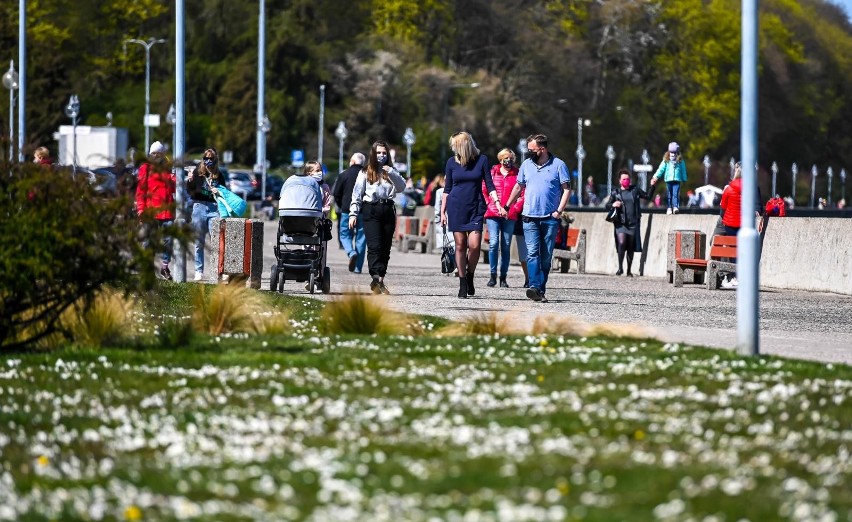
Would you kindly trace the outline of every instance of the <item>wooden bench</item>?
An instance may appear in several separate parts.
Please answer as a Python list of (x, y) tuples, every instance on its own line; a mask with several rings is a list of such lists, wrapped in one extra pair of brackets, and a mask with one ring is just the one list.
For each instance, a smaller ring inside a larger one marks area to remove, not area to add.
[(404, 239), (406, 235), (415, 234), (419, 231), (419, 221), (417, 217), (411, 216), (397, 216), (396, 221), (396, 228), (394, 234), (394, 241), (396, 242), (398, 251), (403, 251)]
[(729, 258), (737, 258), (737, 240), (736, 236), (717, 235), (713, 237), (708, 259), (676, 258), (675, 262), (673, 282), (675, 287), (682, 287), (684, 282), (684, 271), (689, 268), (697, 272), (704, 272), (707, 289), (712, 290), (718, 289), (720, 273), (736, 273), (736, 264), (725, 260)]
[[(414, 222), (400, 229), (398, 247), (400, 251), (407, 252), (414, 246), (419, 244), (421, 253), (431, 253), (435, 245), (435, 235), (434, 228), (435, 208), (432, 206), (420, 206), (416, 208), (414, 216), (405, 218)], [(403, 218), (399, 216), (398, 220)]]
[(586, 229), (569, 228), (566, 234), (567, 238), (566, 245), (569, 249), (554, 249), (553, 254), (554, 261), (558, 261), (560, 266), (560, 273), (567, 273), (569, 269), (571, 260), (577, 261), (578, 269), (578, 273), (585, 273), (586, 257)]

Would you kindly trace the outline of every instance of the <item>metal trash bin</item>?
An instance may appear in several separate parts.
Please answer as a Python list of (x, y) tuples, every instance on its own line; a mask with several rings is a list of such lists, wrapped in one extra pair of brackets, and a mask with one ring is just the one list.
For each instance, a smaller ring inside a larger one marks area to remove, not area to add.
[[(674, 230), (669, 233), (667, 249), (667, 265), (668, 279), (669, 283), (673, 283), (675, 264), (676, 258), (706, 259), (706, 234), (698, 230)], [(684, 271), (684, 281), (696, 284), (704, 283), (704, 273), (698, 273), (690, 268)]]

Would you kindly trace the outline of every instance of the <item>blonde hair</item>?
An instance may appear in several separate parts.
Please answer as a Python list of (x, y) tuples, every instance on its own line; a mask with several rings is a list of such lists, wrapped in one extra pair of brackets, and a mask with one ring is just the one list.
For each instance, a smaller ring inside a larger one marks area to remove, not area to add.
[(34, 157), (39, 160), (45, 159), (49, 157), (49, 150), (47, 147), (41, 146), (36, 149), (34, 153)]
[(305, 163), (301, 176), (307, 176), (317, 171), (322, 172), (322, 166), (320, 162), (316, 161), (309, 161)]
[(732, 180), (739, 178), (742, 176), (742, 166), (740, 162), (737, 162), (735, 166), (734, 172), (733, 175)]
[[(206, 149), (202, 155), (202, 161), (197, 165), (196, 169), (200, 175), (207, 177), (216, 176), (218, 177), (220, 175), (218, 158), (218, 153), (214, 147), (209, 147), (211, 148)], [(204, 162), (203, 157), (211, 155), (216, 161), (212, 169), (207, 167)]]
[(480, 153), (471, 135), (466, 132), (462, 131), (455, 134), (450, 138), (449, 143), (455, 154), (456, 161), (461, 165), (466, 166), (478, 157)]
[(516, 156), (512, 150), (508, 148), (504, 148), (498, 153), (497, 157), (498, 161), (502, 163), (503, 160), (508, 158), (511, 159), (512, 163), (515, 163)]

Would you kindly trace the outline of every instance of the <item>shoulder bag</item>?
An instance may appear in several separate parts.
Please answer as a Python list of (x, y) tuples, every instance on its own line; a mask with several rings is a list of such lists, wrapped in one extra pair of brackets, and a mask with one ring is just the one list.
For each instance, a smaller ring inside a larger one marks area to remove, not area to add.
[(441, 272), (444, 274), (451, 274), (456, 270), (455, 253), (454, 243), (450, 240), (445, 227), (443, 227), (444, 237), (441, 259)]

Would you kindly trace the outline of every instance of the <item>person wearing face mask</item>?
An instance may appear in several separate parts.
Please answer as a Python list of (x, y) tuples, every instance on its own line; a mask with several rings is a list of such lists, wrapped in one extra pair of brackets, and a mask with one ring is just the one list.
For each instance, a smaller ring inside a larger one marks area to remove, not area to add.
[[(499, 199), (497, 204), (490, 202), (484, 216), (486, 221), (489, 238), (489, 252), (490, 278), (486, 286), (493, 287), (497, 286), (497, 273), (499, 260), (499, 283), (501, 288), (508, 288), (507, 275), (509, 266), (511, 241), (514, 234), (515, 224), (519, 217), (523, 208), (523, 195), (508, 210), (508, 215), (501, 216), (498, 209), (504, 206), (517, 182), (518, 169), (514, 166), (515, 158), (514, 152), (508, 148), (504, 148), (497, 154), (498, 164), (493, 166), (491, 170), (491, 177)], [(489, 194), (484, 180), (482, 186), (482, 192), (487, 202)]]
[[(135, 194), (135, 203), (137, 215), (141, 218), (145, 212), (153, 213), (156, 227), (166, 229), (172, 226), (175, 218), (175, 188), (176, 178), (165, 158), (165, 147), (161, 142), (156, 141), (150, 145), (148, 160), (141, 165), (138, 174), (138, 182)], [(169, 265), (171, 257), (172, 241), (170, 237), (165, 237), (162, 254), (162, 264), (158, 275), (163, 279), (172, 280)], [(149, 231), (144, 230), (143, 234), (148, 237)]]
[(204, 251), (209, 228), (210, 220), (220, 216), (215, 198), (218, 193), (218, 187), (225, 185), (226, 181), (218, 166), (218, 155), (216, 149), (211, 147), (204, 151), (201, 163), (191, 172), (186, 177), (186, 188), (193, 201), (192, 218), (192, 225), (196, 235), (194, 260), (195, 264), (195, 281), (203, 280), (204, 264)]
[(661, 178), (665, 181), (667, 189), (667, 214), (679, 214), (679, 203), (680, 185), (687, 180), (686, 166), (681, 153), (680, 146), (675, 142), (671, 142), (658, 169), (650, 181), (653, 187)]
[(619, 187), (613, 190), (606, 205), (607, 211), (616, 208), (620, 209), (621, 222), (614, 230), (615, 243), (618, 255), (619, 268), (615, 275), (623, 275), (623, 263), (626, 253), (627, 261), (626, 277), (633, 277), (631, 269), (634, 253), (642, 251), (642, 247), (640, 231), (640, 218), (641, 214), (640, 199), (648, 199), (650, 195), (637, 186), (632, 184), (629, 171), (622, 168), (619, 172)]
[(323, 196), (322, 210), (325, 218), (328, 218), (331, 210), (332, 198), (331, 191), (329, 185), (324, 182), (324, 174), (322, 164), (316, 161), (310, 161), (305, 164), (304, 169), (304, 173), (309, 176), (317, 182), (321, 189)]
[(387, 270), (396, 222), (396, 215), (394, 197), (405, 189), (405, 180), (390, 163), (389, 148), (385, 141), (377, 141), (372, 144), (369, 158), (366, 167), (359, 172), (353, 188), (348, 227), (353, 231), (356, 227), (360, 215), (367, 242), (367, 256), (369, 271), (371, 278), (370, 288), (373, 294), (390, 294), (384, 282)]
[(528, 159), (523, 162), (519, 171), (517, 182), (506, 204), (510, 209), (524, 189), (524, 201), (522, 215), (524, 238), (527, 249), (527, 266), (529, 278), (529, 287), (526, 291), (527, 298), (539, 302), (548, 302), (545, 293), (561, 216), (568, 203), (570, 195), (570, 178), (566, 164), (548, 151), (548, 138), (542, 134), (534, 134), (527, 138)]
[(480, 257), (482, 233), (484, 218), (488, 206), (482, 188), (484, 182), (486, 195), (495, 206), (498, 217), (505, 218), (507, 213), (498, 196), (491, 175), (491, 170), (487, 157), (479, 151), (472, 137), (466, 132), (458, 132), (451, 137), (449, 143), (455, 155), (446, 162), (445, 183), (441, 207), (442, 225), (452, 232), (455, 242), (455, 255), (459, 281), (458, 298), (466, 298), (475, 294), (474, 281), (475, 268)]

